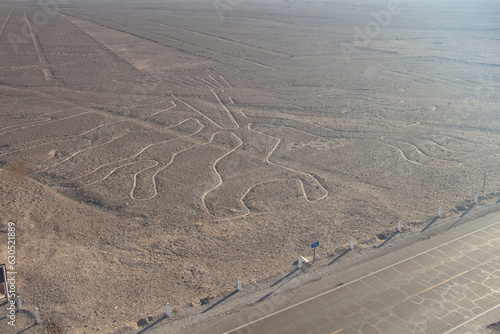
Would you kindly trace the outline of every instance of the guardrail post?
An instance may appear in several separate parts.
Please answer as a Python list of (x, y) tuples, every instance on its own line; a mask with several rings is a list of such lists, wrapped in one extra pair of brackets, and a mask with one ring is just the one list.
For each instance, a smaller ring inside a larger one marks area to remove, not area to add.
[(36, 321), (36, 323), (39, 324), (41, 323), (39, 312), (38, 308), (36, 306), (34, 310)]
[(167, 303), (166, 306), (166, 316), (169, 317), (171, 316), (171, 312), (169, 303)]

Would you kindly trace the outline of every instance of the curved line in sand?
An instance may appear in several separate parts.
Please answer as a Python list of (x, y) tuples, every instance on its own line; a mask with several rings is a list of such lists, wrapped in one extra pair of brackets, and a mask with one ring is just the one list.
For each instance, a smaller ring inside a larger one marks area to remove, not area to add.
[[(237, 146), (226, 153), (214, 161), (212, 168), (217, 175), (217, 176), (219, 180), (218, 184), (206, 191), (202, 194), (202, 204), (206, 212), (215, 217), (209, 210), (206, 205), (206, 203), (205, 199), (208, 194), (218, 188), (223, 184), (223, 180), (222, 177), (218, 171), (216, 167), (217, 163), (224, 158), (235, 151), (240, 147), (242, 146), (243, 142), (239, 137), (234, 134), (235, 133), (230, 132), (239, 142)], [(212, 137), (211, 141), (215, 135), (216, 133), (212, 136)]]
[(308, 173), (297, 170), (286, 166), (275, 163), (269, 160), (271, 156), (275, 151), (281, 142), (281, 139), (273, 136), (271, 136), (259, 131), (251, 129), (251, 123), (247, 126), (250, 131), (253, 131), (265, 136), (276, 139), (278, 141), (273, 148), (266, 157), (265, 161), (270, 164), (286, 169), (298, 174), (305, 175), (314, 179), (317, 184), (323, 191), (324, 195), (314, 200), (310, 200), (307, 196), (307, 194), (304, 187), (303, 182), (299, 179), (302, 185), (302, 189), (305, 199), (309, 202), (314, 202), (325, 198), (329, 195), (328, 191), (324, 188), (314, 176)]
[[(133, 155), (127, 158), (117, 160), (103, 164), (86, 174), (73, 179), (71, 180), (77, 180), (84, 177), (88, 176), (107, 166), (131, 160), (136, 158), (145, 151), (151, 147), (180, 139), (184, 138), (189, 137), (201, 131), (201, 129), (200, 129), (195, 132), (195, 133), (170, 139), (168, 140), (156, 143), (150, 144), (146, 146)], [(203, 126), (197, 119), (190, 118), (183, 121), (169, 128), (173, 128), (182, 124), (190, 120), (194, 120), (199, 124)], [(102, 145), (106, 144), (105, 142), (104, 144), (100, 144)]]
[[(172, 164), (174, 160), (177, 155), (184, 152), (207, 144), (208, 143), (203, 143), (205, 144), (197, 145), (193, 146), (186, 149), (181, 150), (173, 154), (169, 162), (163, 166), (157, 171), (152, 175), (152, 179), (151, 181), (153, 185), (154, 193), (153, 195), (147, 198), (138, 198), (134, 196), (137, 180), (137, 175), (145, 170), (155, 167), (156, 166), (150, 167), (140, 171), (133, 175), (134, 183), (133, 181), (133, 186), (129, 195), (132, 199), (139, 200), (148, 200), (156, 197), (158, 193), (156, 181), (156, 176), (167, 167)], [(204, 129), (204, 125), (200, 123), (197, 119), (192, 119), (198, 122), (201, 127), (195, 132), (189, 135), (181, 137), (174, 139), (180, 139), (190, 137), (195, 135)]]

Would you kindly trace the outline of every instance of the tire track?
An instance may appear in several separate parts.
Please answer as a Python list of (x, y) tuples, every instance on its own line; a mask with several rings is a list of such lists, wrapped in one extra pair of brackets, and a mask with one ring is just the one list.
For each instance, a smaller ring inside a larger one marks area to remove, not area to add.
[(41, 70), (43, 74), (46, 81), (50, 81), (55, 79), (55, 78), (51, 70), (50, 71), (49, 63), (45, 55), (39, 39), (25, 11), (24, 14), (25, 18), (32, 40), (33, 44), (39, 60), (39, 64), (42, 66)]
[(0, 41), (1, 41), (4, 31), (8, 23), (13, 12), (13, 10), (11, 10), (3, 24), (1, 28), (0, 29)]

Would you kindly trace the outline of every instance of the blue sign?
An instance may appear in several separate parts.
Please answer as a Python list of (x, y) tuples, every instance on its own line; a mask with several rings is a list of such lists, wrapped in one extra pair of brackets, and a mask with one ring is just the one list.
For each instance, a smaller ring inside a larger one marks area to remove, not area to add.
[(311, 245), (311, 248), (315, 248), (319, 246), (319, 241), (316, 242)]

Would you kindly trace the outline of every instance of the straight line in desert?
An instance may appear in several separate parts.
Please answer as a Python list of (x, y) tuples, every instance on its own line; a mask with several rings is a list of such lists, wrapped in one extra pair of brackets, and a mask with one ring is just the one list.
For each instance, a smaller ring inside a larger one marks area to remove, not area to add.
[[(141, 31), (140, 32), (167, 39), (196, 48), (224, 57), (228, 57), (234, 59), (264, 68), (271, 69), (275, 69), (274, 67), (257, 62), (251, 60), (238, 57), (220, 52), (178, 39), (149, 31), (136, 28), (134, 28), (117, 23), (110, 22), (105, 20), (101, 20), (110, 24), (118, 26), (123, 27), (122, 29), (117, 28), (94, 21), (87, 19), (82, 18), (75, 15), (65, 13), (65, 15), (71, 16), (79, 19), (97, 24), (109, 29), (115, 30), (124, 33), (128, 34), (132, 36), (150, 41), (161, 45), (165, 47), (172, 48), (176, 49), (182, 52), (189, 52), (189, 51), (170, 45), (165, 44), (161, 42), (150, 37), (142, 36), (137, 33), (133, 33), (125, 29)], [(194, 54), (195, 56), (200, 57), (207, 58), (200, 55)]]
[(192, 110), (199, 114), (203, 117), (205, 118), (216, 126), (221, 129), (223, 129), (224, 128), (210, 118), (183, 100), (179, 98), (173, 94), (171, 94), (172, 97), (178, 100), (187, 106)]
[(48, 68), (49, 64), (42, 48), (38, 37), (25, 11), (24, 13), (25, 19), (30, 32), (30, 33), (34, 47), (38, 57), (40, 65), (42, 65), (42, 69), (41, 69), (44, 76), (45, 80), (49, 81), (55, 79), (49, 67)]
[[(206, 191), (202, 194), (202, 204), (207, 213), (215, 217), (208, 209), (205, 202), (205, 199), (208, 194), (214, 190), (218, 188), (223, 184), (223, 180), (220, 174), (217, 170), (216, 166), (219, 161), (226, 157), (230, 154), (237, 150), (243, 143), (243, 141), (237, 136), (234, 133), (230, 132), (230, 134), (234, 136), (239, 141), (238, 145), (223, 155), (216, 159), (212, 165), (212, 168), (217, 175), (217, 176), (219, 180), (218, 184)], [(217, 132), (212, 135), (212, 136), (210, 140), (211, 142), (213, 140), (214, 136), (221, 132)]]
[(221, 75), (219, 75), (224, 82), (229, 86), (229, 88), (233, 89), (233, 86)]
[[(128, 119), (114, 121), (102, 124), (79, 134), (70, 136), (63, 139), (53, 140), (55, 138), (47, 138), (25, 143), (24, 146), (30, 145), (30, 147), (20, 149), (2, 154), (1, 153), (0, 157), (6, 155), (25, 151), (30, 150), (34, 148), (61, 142), (77, 140), (79, 137), (99, 129), (106, 126), (119, 123), (124, 123), (128, 122), (133, 123), (135, 119), (130, 119), (126, 118)], [(173, 105), (172, 107), (141, 117), (139, 118), (141, 119), (153, 116), (162, 112), (170, 110), (176, 107), (175, 101), (171, 101)], [(62, 119), (54, 120), (54, 122), (66, 119), (84, 114), (90, 112), (90, 111), (84, 113), (68, 117)], [(48, 123), (51, 121), (47, 122), (33, 123), (28, 126), (34, 125), (38, 125)], [(52, 140), (50, 141), (41, 143), (33, 146), (36, 142), (42, 141), (45, 140)], [(84, 107), (77, 107), (64, 110), (63, 111), (81, 108)], [(169, 127), (161, 129), (169, 129)], [(8, 132), (15, 131), (12, 130)], [(174, 127), (178, 125), (174, 125)]]
[(184, 81), (177, 79), (181, 82), (185, 84), (190, 84), (188, 85), (193, 86), (197, 88), (207, 88), (203, 85), (200, 86), (200, 83), (196, 80), (195, 79), (188, 76), (186, 76), (186, 79), (193, 81), (195, 83), (191, 83), (187, 82), (187, 83)]
[[(47, 117), (42, 120), (40, 119), (31, 123), (19, 125), (15, 125), (7, 126), (3, 128), (0, 129), (0, 136), (1, 135), (5, 134), (1, 131), (8, 130), (16, 130), (20, 128), (20, 127), (24, 128), (30, 126), (37, 125), (45, 123), (52, 121), (51, 117)], [(55, 111), (41, 114), (38, 116), (45, 116), (49, 115), (63, 112), (77, 109), (81, 108), (85, 108), (86, 107), (81, 107), (77, 106), (79, 107), (74, 107)], [(25, 144), (33, 143), (29, 142)], [(34, 142), (38, 141), (39, 140), (35, 140)]]
[(290, 59), (290, 55), (281, 52), (269, 50), (264, 49), (264, 48), (249, 44), (236, 41), (226, 38), (220, 37), (213, 35), (190, 30), (182, 28), (176, 26), (163, 23), (157, 23), (158, 25), (170, 27), (176, 29), (194, 34), (199, 35), (206, 37), (211, 38), (222, 41), (228, 43), (242, 46), (246, 48), (252, 48), (261, 52), (276, 56), (285, 56)]
[(308, 173), (304, 172), (285, 166), (275, 163), (269, 160), (271, 156), (275, 151), (281, 142), (281, 139), (276, 137), (271, 136), (259, 131), (251, 129), (252, 122), (246, 126), (251, 131), (253, 131), (265, 136), (272, 138), (277, 140), (277, 142), (273, 148), (268, 154), (266, 157), (265, 161), (270, 164), (289, 170), (299, 174), (306, 175), (314, 179), (319, 186), (325, 193), (324, 195), (319, 198), (315, 200), (309, 200), (305, 191), (302, 181), (301, 181), (303, 193), (306, 200), (306, 201), (311, 202), (317, 201), (322, 199), (328, 196), (328, 191), (317, 181), (315, 177)]
[(7, 24), (8, 23), (11, 16), (13, 12), (13, 10), (11, 10), (3, 24), (1, 28), (0, 29), (0, 40), (1, 40), (5, 29)]
[[(218, 87), (211, 83), (206, 83), (208, 82), (204, 80), (197, 76), (196, 78), (190, 77), (191, 76), (186, 76), (186, 78), (191, 80), (197, 84), (197, 85), (201, 85), (200, 88), (210, 88), (208, 89), (215, 87), (215, 88)], [(206, 82), (203, 82), (204, 81)]]
[[(439, 147), (444, 150), (446, 150), (452, 152), (458, 152), (454, 150), (453, 150), (442, 145), (438, 143), (433, 140), (426, 139), (423, 141), (426, 141)], [(462, 153), (464, 153), (463, 151)], [(466, 153), (468, 153), (467, 151)]]
[(235, 129), (239, 128), (239, 124), (238, 123), (234, 118), (231, 113), (227, 108), (222, 102), (219, 97), (213, 89), (211, 89), (211, 90), (213, 94), (216, 98), (219, 103), (228, 114), (229, 116), (232, 120), (236, 126), (237, 127), (233, 129)]
[(209, 78), (213, 80), (215, 82), (221, 87), (219, 88), (225, 88), (224, 86), (211, 75), (209, 75)]
[(4, 135), (12, 132), (30, 127), (35, 126), (43, 125), (60, 121), (70, 119), (76, 117), (78, 117), (89, 113), (92, 111), (87, 111), (74, 115), (58, 119), (32, 123), (27, 125), (23, 126), (4, 132), (0, 133), (0, 135)]
[(86, 148), (76, 152), (71, 155), (63, 160), (41, 170), (39, 171), (42, 172), (51, 169), (68, 161), (75, 157), (75, 156), (79, 154), (101, 146), (106, 145), (112, 142), (120, 139), (126, 135), (121, 135), (123, 136), (115, 137), (108, 141), (95, 146), (92, 146), (92, 142), (88, 139), (83, 140), (88, 141), (90, 146)]
[[(27, 149), (23, 149), (15, 152), (22, 151), (49, 144), (78, 139), (76, 138), (79, 137), (99, 129), (106, 126), (118, 123), (132, 122), (133, 119), (127, 119), (123, 120), (119, 120), (106, 123), (102, 124), (98, 126), (76, 135), (71, 136), (68, 138), (63, 139), (49, 142), (42, 143), (36, 146), (31, 146)], [(160, 113), (165, 112), (172, 109), (176, 107), (175, 101), (171, 101), (173, 105), (172, 107), (162, 110), (156, 112), (139, 118), (142, 119), (156, 115)], [(25, 145), (31, 145), (36, 142), (41, 140), (37, 140), (35, 141), (26, 143)], [(74, 107), (76, 108), (66, 109), (68, 110), (80, 108), (81, 107)], [(50, 138), (42, 139), (43, 140), (50, 140)]]
[(197, 78), (201, 81), (207, 84), (209, 88), (218, 88), (217, 85), (215, 85), (212, 83), (198, 76), (195, 77)]
[[(143, 120), (143, 119), (151, 116), (158, 113), (158, 112), (151, 114), (145, 116), (137, 117), (123, 116), (112, 113), (112, 112), (100, 110), (96, 108), (91, 109), (93, 112), (104, 116), (110, 118), (119, 119), (117, 120), (133, 123), (147, 128), (161, 131), (170, 128), (168, 127), (162, 127)], [(164, 100), (150, 104), (139, 105), (135, 105), (134, 108), (142, 107), (147, 106), (153, 105), (165, 102), (170, 100), (169, 98), (168, 100)], [(159, 112), (164, 112), (173, 108), (166, 108), (168, 109), (160, 110)], [(174, 108), (176, 106), (174, 101), (170, 101), (174, 104)]]
[[(271, 69), (275, 69), (274, 67), (254, 61), (247, 59), (220, 52), (207, 48), (191, 43), (175, 38), (155, 33), (146, 30), (138, 29), (137, 30), (144, 32), (164, 38), (165, 38), (181, 43), (197, 48), (225, 57), (229, 57), (240, 61), (245, 62), (264, 68)], [(158, 41), (148, 38), (146, 39), (151, 40), (157, 43), (165, 46), (164, 44)], [(131, 29), (130, 27), (123, 25), (115, 23), (115, 24)], [(138, 35), (134, 35), (138, 37), (143, 37)], [(180, 50), (184, 52), (186, 50)], [(127, 33), (129, 32), (123, 31)], [(115, 28), (110, 28), (113, 29)], [(117, 30), (119, 29), (114, 29)], [(167, 46), (170, 47), (172, 46)], [(198, 56), (200, 55), (195, 55)]]

